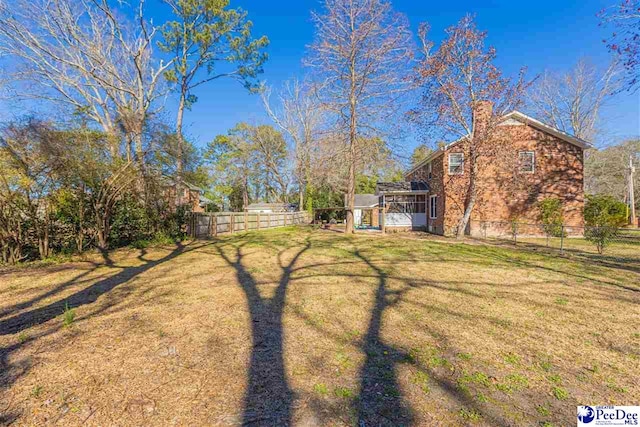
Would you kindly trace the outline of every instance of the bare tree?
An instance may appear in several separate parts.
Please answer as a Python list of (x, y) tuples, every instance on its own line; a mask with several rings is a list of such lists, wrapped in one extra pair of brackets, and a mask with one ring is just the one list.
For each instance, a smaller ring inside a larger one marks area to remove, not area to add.
[[(621, 200), (624, 199), (628, 191), (629, 184), (628, 179), (629, 174), (627, 169), (630, 156), (637, 159), (640, 152), (640, 139), (635, 138), (598, 150), (591, 150), (585, 158), (585, 192), (589, 194), (604, 194), (611, 195)], [(636, 173), (634, 177), (635, 199), (640, 201), (640, 176)]]
[(615, 28), (610, 38), (604, 40), (609, 51), (620, 57), (622, 65), (625, 71), (620, 89), (626, 89), (633, 93), (640, 85), (640, 0), (618, 0), (618, 4), (602, 10), (599, 14), (602, 26), (612, 26)]
[(256, 159), (256, 163), (259, 169), (259, 173), (263, 178), (264, 193), (266, 201), (268, 202), (274, 199), (280, 202), (285, 202), (290, 180), (290, 169), (286, 166), (287, 154), (287, 149), (286, 142), (282, 134), (270, 125), (260, 125), (249, 127), (250, 137), (254, 147)]
[(268, 114), (274, 122), (287, 136), (293, 143), (293, 148), (295, 159), (294, 173), (298, 183), (299, 199), (299, 209), (304, 209), (304, 195), (311, 179), (311, 154), (318, 139), (324, 116), (321, 106), (311, 86), (307, 83), (295, 79), (286, 83), (283, 89), (277, 96), (280, 105), (280, 109), (274, 109), (270, 103), (271, 88), (265, 87), (261, 93), (264, 106)]
[(602, 108), (621, 85), (616, 78), (618, 71), (618, 64), (614, 61), (605, 70), (601, 71), (584, 59), (581, 59), (572, 70), (565, 74), (560, 75), (547, 71), (530, 89), (530, 100), (536, 115), (549, 124), (561, 130), (587, 141), (593, 141), (598, 132), (599, 119)]
[(419, 122), (432, 126), (440, 132), (442, 137), (459, 137), (466, 145), (464, 175), (453, 175), (449, 177), (462, 187), (458, 190), (463, 194), (462, 215), (457, 226), (457, 237), (463, 236), (477, 200), (481, 183), (478, 177), (482, 161), (494, 158), (505, 152), (503, 139), (498, 127), (503, 115), (522, 103), (522, 96), (527, 87), (522, 69), (518, 79), (514, 82), (503, 76), (500, 70), (493, 64), (496, 54), (495, 48), (485, 48), (486, 33), (478, 30), (471, 15), (467, 15), (460, 22), (446, 30), (447, 36), (436, 50), (432, 51), (435, 44), (427, 39), (429, 27), (426, 23), (421, 26), (420, 33), (424, 57), (417, 69), (418, 80), (423, 89), (423, 96), (418, 108), (411, 112), (411, 117)]
[[(117, 129), (115, 114), (104, 87), (91, 77), (91, 52), (95, 50), (97, 44), (107, 46), (111, 43), (103, 38), (109, 33), (106, 20), (89, 13), (88, 4), (81, 1), (73, 2), (61, 1), (49, 2), (35, 0), (10, 2), (3, 0), (0, 4), (0, 52), (18, 63), (14, 73), (14, 80), (26, 83), (29, 87), (28, 93), (20, 92), (19, 97), (31, 96), (61, 103), (86, 116), (98, 123), (107, 134), (116, 135)], [(115, 156), (118, 150), (117, 140), (111, 139), (111, 152)], [(104, 43), (95, 43), (99, 39)], [(81, 28), (79, 22), (85, 23)]]
[(171, 63), (155, 63), (152, 53), (155, 31), (143, 18), (144, 1), (140, 0), (134, 13), (135, 21), (131, 22), (113, 10), (106, 0), (20, 0), (11, 3), (1, 0), (0, 8), (0, 52), (19, 60), (19, 66), (15, 76), (16, 80), (34, 84), (28, 95), (65, 104), (96, 122), (110, 137), (111, 154), (114, 158), (119, 154), (120, 138), (119, 126), (135, 145), (138, 160), (142, 163), (142, 129), (155, 100), (162, 94), (157, 91), (164, 72)]
[(396, 111), (396, 102), (410, 87), (406, 74), (413, 57), (412, 37), (406, 17), (393, 11), (390, 2), (383, 0), (324, 0), (325, 10), (323, 14), (312, 13), (312, 18), (316, 27), (316, 39), (311, 48), (311, 54), (307, 62), (315, 71), (320, 84), (316, 91), (322, 103), (336, 118), (337, 134), (342, 136), (345, 142), (347, 163), (349, 168), (347, 184), (347, 212), (346, 233), (354, 233), (354, 211), (359, 142), (364, 137), (376, 136), (381, 123)]

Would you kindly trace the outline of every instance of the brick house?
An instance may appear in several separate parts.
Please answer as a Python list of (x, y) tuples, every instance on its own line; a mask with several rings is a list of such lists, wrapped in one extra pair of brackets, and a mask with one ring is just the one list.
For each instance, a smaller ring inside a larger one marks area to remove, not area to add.
[[(479, 157), (477, 177), (478, 197), (465, 233), (474, 235), (494, 228), (508, 227), (511, 220), (526, 223), (540, 223), (538, 201), (551, 197), (561, 199), (565, 224), (583, 226), (584, 188), (583, 164), (584, 150), (591, 147), (587, 142), (545, 124), (517, 111), (513, 111), (500, 119), (493, 135), (501, 144), (493, 156)], [(462, 138), (433, 152), (405, 175), (405, 182), (425, 182), (429, 189), (426, 195), (426, 229), (434, 233), (448, 235), (456, 233), (458, 223), (463, 214), (470, 173), (468, 138)], [(483, 107), (489, 118), (492, 105), (485, 103)], [(476, 122), (482, 120), (482, 114), (477, 114)], [(504, 232), (495, 228), (496, 232)]]
[(204, 196), (204, 190), (192, 184), (182, 180), (177, 180), (176, 178), (165, 175), (163, 175), (160, 182), (164, 199), (167, 203), (171, 211), (175, 211), (178, 206), (188, 206), (188, 209), (193, 212), (205, 212), (205, 205), (212, 203), (209, 199)]

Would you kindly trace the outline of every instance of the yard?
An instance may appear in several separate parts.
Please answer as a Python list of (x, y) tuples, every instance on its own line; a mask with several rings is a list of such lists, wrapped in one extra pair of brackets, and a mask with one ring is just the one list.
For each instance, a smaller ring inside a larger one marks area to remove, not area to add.
[(0, 424), (37, 425), (286, 425), (369, 425), (574, 425), (576, 404), (637, 404), (640, 397), (640, 258), (637, 251), (619, 257), (599, 258), (534, 248), (469, 241), (464, 243), (416, 234), (346, 236), (336, 232), (289, 227), (224, 236), (216, 240), (185, 242), (175, 247), (119, 250), (106, 257), (88, 257), (85, 261), (0, 271)]

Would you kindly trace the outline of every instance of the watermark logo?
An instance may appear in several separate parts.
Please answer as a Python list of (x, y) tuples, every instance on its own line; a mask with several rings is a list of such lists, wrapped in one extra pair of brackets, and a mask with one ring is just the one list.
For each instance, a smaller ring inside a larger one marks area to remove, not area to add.
[(640, 406), (577, 406), (577, 423), (578, 427), (607, 426), (640, 426)]
[(592, 407), (588, 406), (580, 406), (582, 407), (578, 407), (577, 416), (579, 422), (586, 424), (591, 423), (595, 418), (595, 412)]

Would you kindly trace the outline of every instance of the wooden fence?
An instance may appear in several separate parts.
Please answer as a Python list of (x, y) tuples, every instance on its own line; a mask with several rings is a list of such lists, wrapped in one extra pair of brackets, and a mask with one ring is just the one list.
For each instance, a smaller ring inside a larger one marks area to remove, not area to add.
[(187, 229), (188, 235), (194, 238), (203, 238), (214, 237), (219, 234), (230, 233), (281, 227), (290, 225), (307, 224), (311, 223), (311, 218), (308, 212), (302, 211), (300, 212), (264, 213), (232, 212), (202, 213), (193, 213), (190, 217)]

